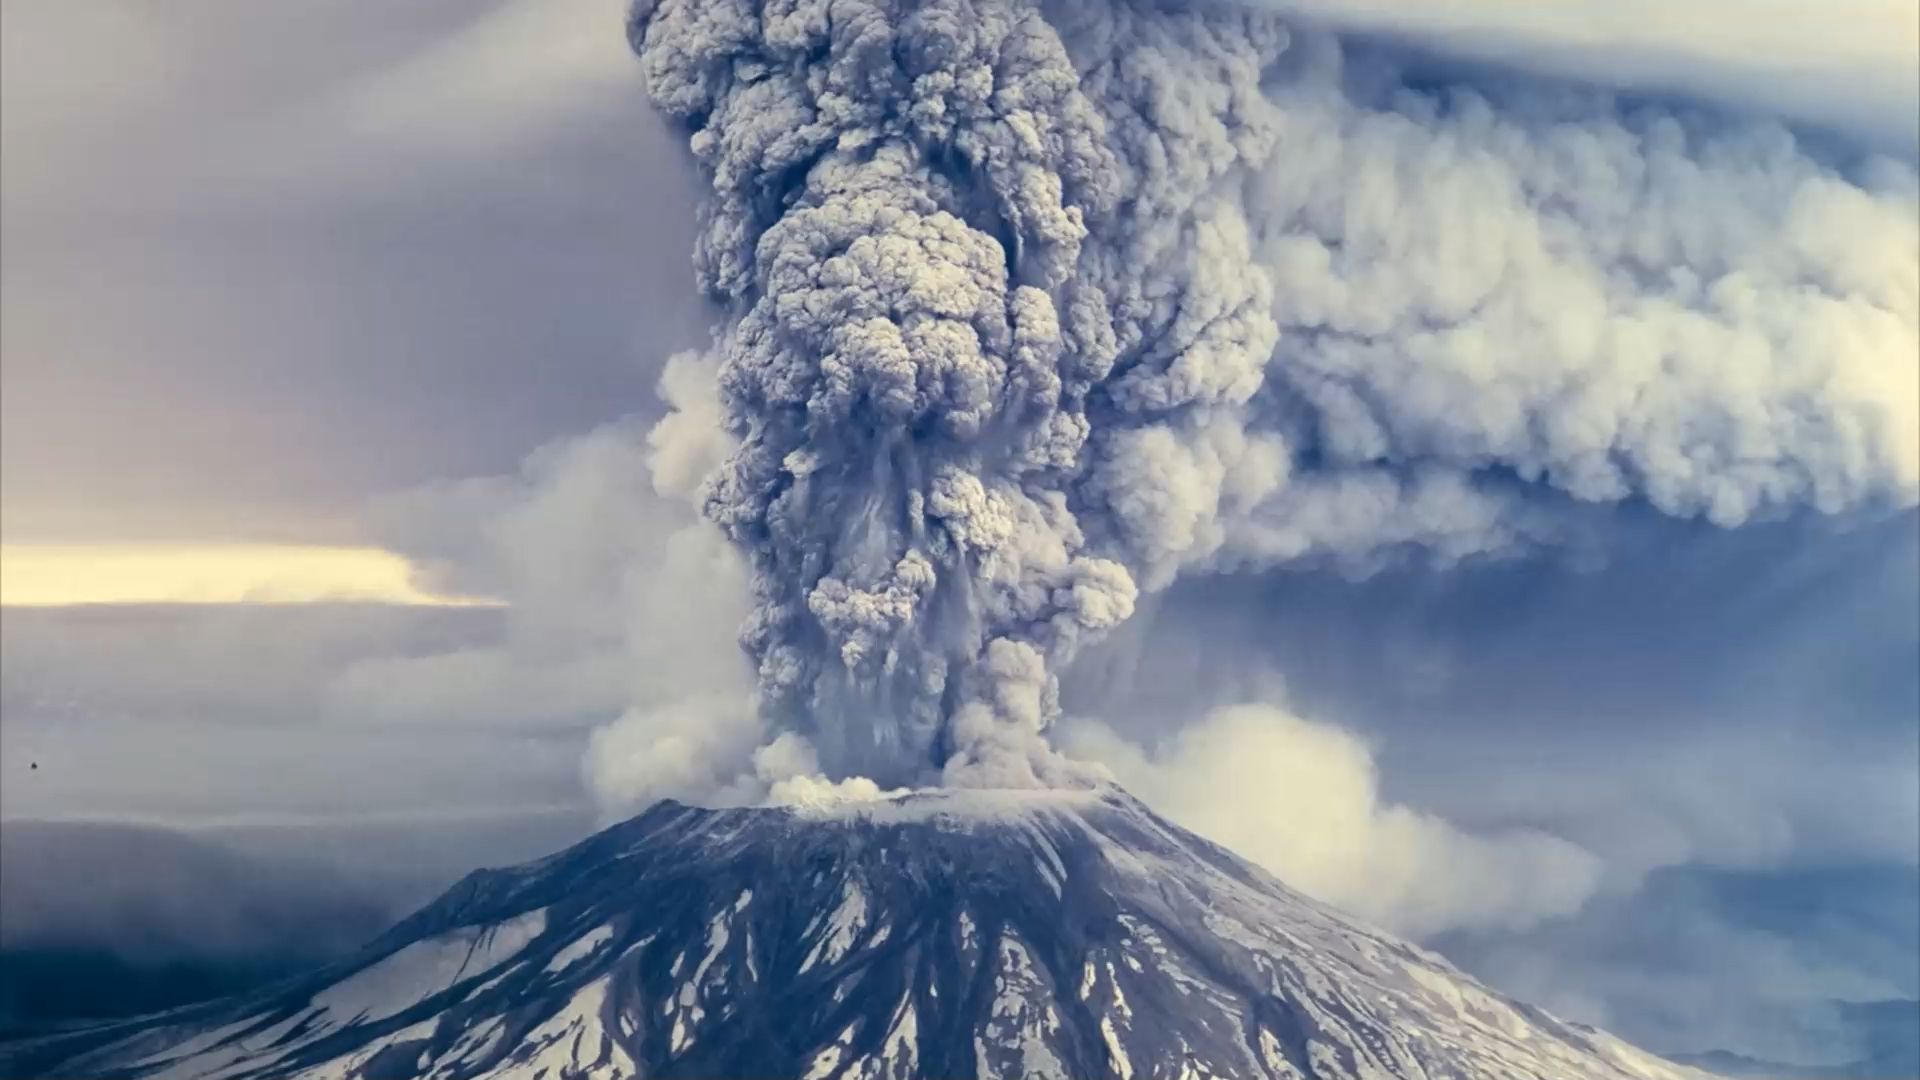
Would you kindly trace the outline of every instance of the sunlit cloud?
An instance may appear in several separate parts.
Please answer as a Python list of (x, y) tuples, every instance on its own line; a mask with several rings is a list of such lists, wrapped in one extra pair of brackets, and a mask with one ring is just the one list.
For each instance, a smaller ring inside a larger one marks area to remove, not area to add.
[(418, 585), (413, 566), (402, 556), (378, 548), (226, 543), (219, 544), (0, 544), (0, 606), (40, 607), (91, 604), (267, 604), (351, 602), (420, 606), (499, 606), (497, 599), (437, 594)]

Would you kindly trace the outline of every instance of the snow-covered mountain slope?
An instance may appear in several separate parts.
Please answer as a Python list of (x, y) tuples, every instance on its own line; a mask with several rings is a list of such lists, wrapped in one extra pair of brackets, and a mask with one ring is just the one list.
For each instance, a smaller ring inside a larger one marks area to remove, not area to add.
[(349, 961), (270, 992), (13, 1048), (0, 1061), (3, 1075), (200, 1078), (572, 1078), (681, 1077), (894, 1080), (968, 1077), (1511, 1080), (1668, 1080), (1699, 1075), (1490, 992), (1437, 957), (1329, 911), (1212, 844), (1167, 823), (1120, 790), (1089, 792), (945, 792), (826, 807), (706, 810), (665, 802), (566, 851), (516, 869), (477, 871)]

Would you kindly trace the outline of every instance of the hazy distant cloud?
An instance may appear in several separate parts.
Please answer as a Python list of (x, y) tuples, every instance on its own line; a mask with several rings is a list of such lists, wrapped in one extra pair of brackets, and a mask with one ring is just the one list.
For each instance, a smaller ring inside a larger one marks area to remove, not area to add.
[[(9, 141), (44, 136), (65, 125), (103, 122), (150, 104), (154, 95), (166, 93), (170, 82), (182, 74), (178, 44), (169, 21), (154, 9), (138, 4), (31, 2), (8, 3), (0, 12), (0, 66), (4, 66), (6, 94), (0, 101), (0, 134)], [(71, 50), (45, 47), (53, 41), (87, 42), (99, 54), (88, 58), (113, 71), (114, 78), (98, 78), (87, 64), (76, 64)], [(15, 169), (34, 167), (32, 162), (10, 162), (6, 167), (11, 178)]]
[[(426, 2), (401, 15), (372, 21), (350, 2), (314, 0), (291, 26), (240, 0), (210, 0), (160, 17), (144, 5), (113, 0), (78, 7), (53, 0), (20, 0), (6, 9), (6, 135), (17, 159), (6, 162), (8, 211), (32, 219), (67, 209), (100, 209), (99, 200), (118, 194), (120, 215), (162, 205), (192, 216), (282, 212), (299, 204), (371, 198), (382, 201), (465, 176), (485, 161), (487, 183), (578, 184), (582, 177), (526, 167), (528, 160), (632, 120), (639, 76), (620, 34), (625, 5), (617, 0), (489, 0), (483, 3)], [(117, 157), (140, 158), (149, 166), (136, 185), (103, 165)], [(273, 65), (260, 63), (264, 44), (276, 30)], [(619, 131), (620, 145), (632, 145), (632, 131)]]
[(1751, 1055), (1779, 1061), (1837, 1065), (1867, 1053), (1837, 1002), (1920, 997), (1920, 975), (1912, 961), (1920, 945), (1920, 875), (1870, 866), (1846, 866), (1789, 873), (1736, 873), (1681, 869), (1660, 872), (1634, 893), (1601, 895), (1577, 919), (1516, 934), (1465, 933), (1446, 936), (1436, 944), (1470, 971), (1546, 1008), (1618, 1031), (1631, 1031), (1641, 1045), (1677, 1053), (1736, 1047)]
[(0, 949), (31, 947), (106, 947), (140, 961), (161, 962), (204, 951), (239, 960), (300, 947), (299, 928), (307, 930), (309, 955), (344, 952), (374, 935), (389, 915), (365, 886), (344, 875), (294, 871), (287, 863), (247, 859), (219, 845), (182, 834), (137, 826), (29, 821), (6, 824), (0, 854)]
[(1787, 0), (1540, 0), (1536, 3), (1481, 0), (1441, 4), (1408, 4), (1385, 0), (1258, 0), (1261, 5), (1299, 14), (1331, 26), (1390, 34), (1456, 57), (1509, 64), (1522, 69), (1627, 89), (1697, 94), (1734, 110), (1772, 113), (1861, 133), (1890, 147), (1912, 152), (1920, 143), (1920, 11), (1904, 0), (1846, 0), (1816, 5)]
[(640, 76), (620, 32), (627, 6), (620, 0), (510, 0), (478, 9), (472, 18), (449, 34), (426, 43), (395, 64), (345, 88), (330, 104), (342, 126), (358, 135), (381, 140), (406, 153), (459, 151), (468, 155), (498, 156), (503, 139), (544, 139), (555, 124), (577, 123), (580, 114), (618, 113), (623, 94), (636, 92)]
[(620, 2), (424, 0), (371, 17), (351, 0), (314, 0), (293, 13), (240, 0), (207, 0), (157, 11), (128, 1), (8, 0), (0, 81), (4, 226), (0, 451), (7, 540), (233, 539), (356, 544), (358, 504), (377, 492), (509, 469), (535, 445), (654, 407), (649, 388), (667, 352), (703, 341), (709, 316), (696, 295), (685, 255), (694, 234), (692, 166), (631, 85), (639, 76), (622, 43)]
[(1439, 817), (1383, 799), (1374, 758), (1366, 744), (1346, 730), (1301, 719), (1274, 705), (1242, 705), (1219, 708), (1148, 749), (1134, 745), (1094, 720), (1069, 720), (1060, 738), (1070, 752), (1107, 764), (1125, 786), (1172, 819), (1261, 864), (1291, 886), (1405, 934), (1420, 936), (1463, 927), (1521, 928), (1578, 911), (1600, 881), (1601, 865), (1595, 855), (1541, 832), (1511, 830), (1483, 836), (1464, 832)]
[(547, 854), (587, 833), (592, 820), (584, 814), (543, 813), (531, 808), (501, 807), (466, 819), (422, 817), (211, 826), (182, 831), (120, 822), (0, 821), (0, 1028), (14, 1021), (81, 1019), (150, 1012), (299, 975), (354, 951), (479, 865), (506, 865)]

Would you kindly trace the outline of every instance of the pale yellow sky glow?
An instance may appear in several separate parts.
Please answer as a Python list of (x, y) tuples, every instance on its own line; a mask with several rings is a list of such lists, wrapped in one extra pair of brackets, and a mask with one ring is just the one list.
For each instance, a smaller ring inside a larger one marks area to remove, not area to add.
[(360, 602), (418, 606), (495, 606), (500, 602), (483, 598), (439, 595), (418, 588), (408, 560), (380, 548), (252, 544), (9, 544), (0, 545), (0, 606), (57, 606), (122, 603), (280, 604), (326, 602)]

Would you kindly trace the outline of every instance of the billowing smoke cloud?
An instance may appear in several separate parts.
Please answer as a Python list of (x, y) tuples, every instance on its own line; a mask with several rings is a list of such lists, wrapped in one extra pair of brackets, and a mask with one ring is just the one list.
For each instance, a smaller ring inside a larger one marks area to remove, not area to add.
[[(1340, 53), (1323, 39), (1299, 50), (1302, 70), (1274, 93), (1285, 117), (1284, 152), (1251, 183), (1264, 219), (1259, 256), (1275, 280), (1275, 313), (1284, 330), (1266, 388), (1276, 407), (1255, 419), (1256, 429), (1302, 402), (1301, 418), (1280, 428), (1295, 454), (1309, 446), (1317, 464), (1312, 485), (1372, 480), (1378, 467), (1466, 488), (1498, 472), (1590, 502), (1643, 498), (1662, 511), (1730, 526), (1806, 504), (1831, 513), (1869, 504), (1911, 505), (1920, 489), (1920, 227), (1911, 168), (1869, 161), (1856, 184), (1810, 158), (1778, 127), (1717, 128), (1696, 117), (1643, 110), (1618, 115), (1604, 96), (1539, 86), (1408, 95), (1388, 70), (1343, 70)], [(1237, 546), (1286, 557), (1302, 539), (1297, 497), (1276, 489), (1273, 506), (1253, 512)], [(1524, 523), (1491, 507), (1446, 540), (1484, 550)], [(1418, 511), (1389, 515), (1379, 538), (1420, 519)], [(1350, 545), (1355, 537), (1335, 532), (1322, 543)]]
[(743, 633), (769, 729), (800, 731), (828, 774), (992, 785), (1071, 782), (1087, 774), (1046, 749), (1060, 665), (1181, 571), (1314, 560), (1365, 567), (1411, 548), (1448, 561), (1554, 537), (1572, 503), (1631, 500), (1730, 526), (1770, 513), (1912, 505), (1920, 491), (1920, 254), (1913, 169), (1875, 160), (1841, 173), (1768, 124), (1735, 125), (1551, 86), (1413, 92), (1379, 64), (1349, 64), (1329, 39), (1290, 44), (1276, 16), (1209, 5), (1055, 5), (1024, 0), (786, 3), (640, 0), (629, 28), (656, 105), (683, 124), (713, 190), (694, 257), (700, 284), (728, 309), (716, 366), (729, 453), (704, 486), (705, 511), (748, 556), (755, 602)]

